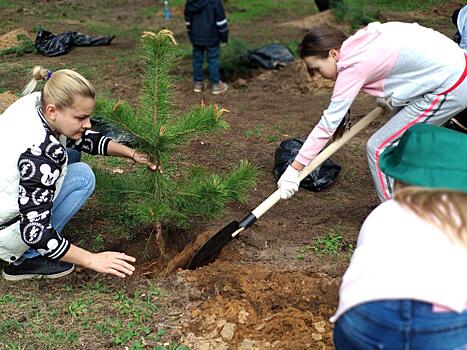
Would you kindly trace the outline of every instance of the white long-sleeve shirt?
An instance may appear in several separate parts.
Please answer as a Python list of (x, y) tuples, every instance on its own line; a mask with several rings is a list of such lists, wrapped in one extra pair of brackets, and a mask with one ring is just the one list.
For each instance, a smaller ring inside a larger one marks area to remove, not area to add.
[(439, 305), (461, 313), (467, 305), (467, 249), (453, 242), (437, 227), (423, 220), (410, 210), (402, 207), (394, 200), (389, 200), (378, 206), (367, 218), (362, 226), (354, 253), (341, 285), (338, 309), (330, 321), (335, 322), (344, 313), (353, 307), (363, 303), (386, 299), (411, 299)]

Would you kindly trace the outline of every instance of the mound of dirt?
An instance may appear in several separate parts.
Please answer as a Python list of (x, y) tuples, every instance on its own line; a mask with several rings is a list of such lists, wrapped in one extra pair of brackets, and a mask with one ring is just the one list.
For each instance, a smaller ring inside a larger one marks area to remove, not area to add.
[(18, 97), (9, 91), (7, 91), (3, 93), (0, 93), (0, 113), (4, 113), (2, 112), (10, 105), (18, 99)]
[(254, 86), (261, 85), (263, 89), (267, 88), (271, 91), (279, 95), (292, 93), (305, 94), (311, 93), (315, 94), (329, 94), (332, 90), (334, 86), (334, 81), (324, 79), (320, 78), (315, 80), (311, 78), (302, 60), (298, 59), (279, 70), (268, 70), (254, 78), (250, 85)]
[(19, 35), (23, 35), (28, 37), (32, 40), (34, 41), (34, 37), (31, 37), (30, 33), (28, 33), (25, 29), (21, 28), (14, 30), (4, 34), (0, 36), (0, 50), (3, 50), (12, 47), (18, 46), (22, 43), (18, 40), (17, 36)]
[[(419, 11), (400, 12), (390, 11), (386, 11), (380, 14), (382, 21), (386, 21), (390, 20), (393, 21), (398, 20), (407, 22), (412, 21), (416, 22), (423, 21), (427, 19), (434, 20), (439, 20), (443, 21), (447, 19), (446, 24), (451, 25), (451, 17), (454, 10), (464, 6), (466, 2), (458, 1), (451, 2), (441, 3), (425, 10)], [(441, 28), (437, 28), (438, 31)], [(451, 27), (454, 28), (454, 25)]]
[(347, 31), (348, 25), (345, 23), (338, 22), (330, 10), (325, 10), (327, 11), (320, 12), (297, 20), (289, 21), (279, 24), (279, 26), (293, 27), (296, 28), (307, 30), (315, 26), (328, 25), (338, 28), (345, 32)]
[(329, 277), (325, 274), (315, 273), (309, 275), (301, 271), (277, 270), (261, 264), (241, 265), (237, 266), (226, 262), (216, 262), (208, 267), (192, 271), (179, 272), (185, 283), (191, 284), (200, 295), (201, 304), (193, 310), (182, 342), (196, 349), (291, 349), (315, 349), (332, 348), (332, 326), (328, 320), (334, 311), (333, 305), (337, 305), (339, 279)]

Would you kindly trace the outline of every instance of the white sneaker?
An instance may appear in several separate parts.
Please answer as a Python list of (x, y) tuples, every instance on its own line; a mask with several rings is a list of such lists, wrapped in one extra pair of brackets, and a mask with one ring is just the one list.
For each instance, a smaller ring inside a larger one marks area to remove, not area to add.
[(213, 84), (211, 90), (212, 94), (216, 94), (215, 95), (223, 93), (228, 90), (228, 86), (227, 84), (220, 81), (219, 83), (215, 84)]
[(194, 92), (199, 93), (203, 91), (204, 86), (203, 82), (194, 82)]

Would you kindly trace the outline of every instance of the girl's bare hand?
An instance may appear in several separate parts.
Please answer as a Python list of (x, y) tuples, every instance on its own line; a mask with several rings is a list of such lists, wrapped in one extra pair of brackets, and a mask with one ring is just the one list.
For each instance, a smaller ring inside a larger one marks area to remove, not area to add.
[(143, 164), (147, 165), (150, 170), (155, 171), (157, 170), (157, 165), (154, 164), (149, 161), (149, 156), (143, 153), (138, 153), (140, 152), (135, 151), (132, 158), (134, 162), (139, 164)]
[(108, 252), (94, 253), (88, 267), (93, 270), (102, 273), (111, 274), (123, 278), (133, 274), (135, 267), (131, 264), (137, 260), (135, 258), (124, 253), (106, 251)]

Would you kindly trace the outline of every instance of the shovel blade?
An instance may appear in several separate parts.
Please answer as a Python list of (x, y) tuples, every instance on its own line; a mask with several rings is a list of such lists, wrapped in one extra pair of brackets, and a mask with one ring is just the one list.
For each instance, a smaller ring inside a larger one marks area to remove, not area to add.
[(223, 227), (220, 231), (209, 237), (207, 237), (205, 242), (200, 247), (193, 255), (185, 268), (190, 269), (195, 269), (199, 267), (204, 266), (214, 261), (218, 256), (223, 247), (229, 242), (233, 239), (232, 234), (239, 229), (239, 221), (232, 221), (227, 225)]

